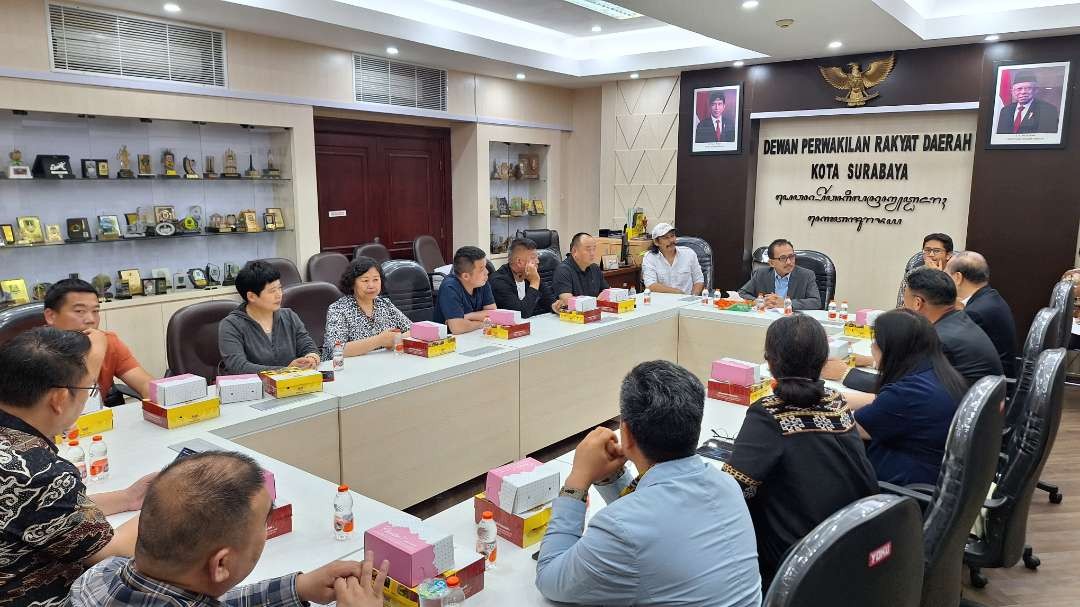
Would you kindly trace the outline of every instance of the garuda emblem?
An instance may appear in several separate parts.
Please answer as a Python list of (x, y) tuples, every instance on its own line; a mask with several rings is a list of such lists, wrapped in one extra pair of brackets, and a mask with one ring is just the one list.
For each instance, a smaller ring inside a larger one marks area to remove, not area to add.
[(843, 97), (835, 97), (837, 101), (846, 102), (849, 107), (863, 106), (867, 101), (878, 97), (880, 93), (867, 94), (867, 89), (876, 86), (885, 80), (893, 69), (895, 61), (895, 53), (888, 57), (872, 61), (865, 71), (861, 70), (858, 62), (852, 62), (847, 64), (851, 72), (846, 73), (839, 67), (819, 67), (820, 72), (825, 81), (837, 89), (847, 91), (847, 95)]

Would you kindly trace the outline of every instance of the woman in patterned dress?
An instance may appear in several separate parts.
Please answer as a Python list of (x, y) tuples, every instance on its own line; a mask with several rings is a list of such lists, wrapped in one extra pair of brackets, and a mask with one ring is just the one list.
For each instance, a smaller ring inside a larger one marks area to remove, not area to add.
[(338, 286), (344, 295), (329, 307), (327, 314), (324, 351), (330, 357), (338, 340), (344, 345), (345, 357), (363, 355), (380, 348), (393, 349), (397, 336), (407, 333), (411, 328), (412, 323), (389, 299), (381, 296), (385, 279), (380, 264), (370, 257), (360, 256), (353, 260), (343, 273)]

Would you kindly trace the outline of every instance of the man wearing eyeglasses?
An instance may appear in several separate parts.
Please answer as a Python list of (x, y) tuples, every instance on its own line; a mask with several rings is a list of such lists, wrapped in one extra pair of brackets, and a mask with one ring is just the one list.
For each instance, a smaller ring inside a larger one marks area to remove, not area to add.
[(820, 296), (816, 276), (812, 270), (796, 266), (796, 257), (792, 243), (785, 239), (776, 239), (768, 247), (769, 267), (756, 270), (748, 281), (738, 292), (745, 299), (755, 299), (759, 293), (765, 294), (765, 308), (784, 308), (786, 298), (791, 298), (793, 310), (807, 310), (822, 309)]
[(140, 509), (147, 488), (154, 475), (145, 476), (127, 489), (88, 496), (76, 466), (59, 456), (53, 437), (63, 433), (76, 422), (90, 396), (98, 390), (96, 380), (108, 343), (104, 333), (92, 329), (82, 332), (39, 327), (20, 334), (0, 347), (0, 495), (0, 556), (0, 605), (61, 605), (67, 597), (71, 584), (91, 565), (111, 556), (132, 556), (137, 533), (138, 516), (114, 530), (104, 517), (115, 513)]

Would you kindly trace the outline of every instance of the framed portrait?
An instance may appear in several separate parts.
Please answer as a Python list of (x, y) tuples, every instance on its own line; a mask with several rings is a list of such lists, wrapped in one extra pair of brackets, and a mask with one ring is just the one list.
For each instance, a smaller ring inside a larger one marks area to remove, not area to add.
[(739, 84), (695, 89), (693, 93), (693, 106), (691, 138), (691, 154), (735, 154), (741, 151), (741, 128), (740, 124), (742, 83)]
[(996, 70), (995, 87), (993, 93), (994, 102), (990, 133), (986, 145), (987, 149), (1064, 148), (1068, 110), (1071, 61), (1026, 64), (1000, 62), (995, 65)]

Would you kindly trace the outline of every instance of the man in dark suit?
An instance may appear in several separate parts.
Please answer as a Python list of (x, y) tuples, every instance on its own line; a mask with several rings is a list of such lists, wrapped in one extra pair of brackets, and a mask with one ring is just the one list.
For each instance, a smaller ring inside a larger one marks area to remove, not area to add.
[(1016, 74), (1011, 85), (1012, 102), (1001, 109), (998, 119), (996, 134), (1041, 133), (1056, 133), (1058, 129), (1059, 112), (1057, 107), (1036, 97), (1038, 89), (1036, 77), (1034, 71), (1024, 71)]
[(765, 303), (767, 308), (783, 308), (785, 298), (791, 298), (793, 310), (807, 310), (822, 309), (820, 292), (818, 288), (816, 275), (812, 270), (796, 266), (796, 256), (792, 245), (787, 239), (777, 239), (768, 246), (769, 267), (760, 269), (753, 273), (749, 281), (739, 289), (739, 294), (746, 299), (755, 299), (758, 293), (766, 294)]
[(696, 129), (695, 138), (695, 143), (735, 142), (735, 127), (731, 120), (725, 119), (724, 114), (726, 103), (724, 91), (713, 91), (709, 97), (710, 116), (699, 122)]
[(970, 251), (963, 251), (955, 254), (948, 263), (945, 270), (956, 284), (958, 298), (964, 305), (964, 311), (986, 334), (994, 344), (1006, 375), (1010, 377), (1014, 377), (1014, 365), (1017, 352), (1016, 333), (1014, 318), (1009, 306), (999, 293), (989, 285), (990, 272), (987, 262), (981, 254)]
[(529, 318), (535, 315), (552, 312), (551, 307), (555, 299), (551, 292), (550, 284), (543, 284), (538, 273), (538, 262), (537, 245), (533, 240), (526, 238), (514, 239), (511, 244), (507, 263), (492, 275), (489, 281), (491, 285), (496, 305), (500, 308), (521, 312), (522, 318)]

